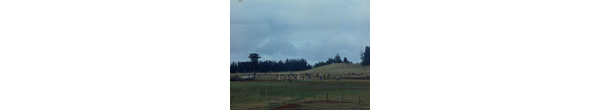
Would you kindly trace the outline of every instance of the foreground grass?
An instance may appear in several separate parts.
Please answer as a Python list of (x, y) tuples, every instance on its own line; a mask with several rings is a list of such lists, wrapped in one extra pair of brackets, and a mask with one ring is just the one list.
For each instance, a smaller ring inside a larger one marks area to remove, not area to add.
[[(356, 80), (344, 79), (339, 81), (333, 80), (324, 80), (322, 81), (314, 80), (302, 82), (298, 81), (292, 83), (280, 81), (249, 81), (245, 82), (241, 81), (234, 82), (230, 82), (230, 109), (272, 109), (278, 107), (277, 109), (286, 109), (287, 106), (290, 109), (369, 109), (370, 103), (370, 91), (369, 80)], [(360, 94), (360, 106), (358, 103), (358, 97)], [(344, 100), (342, 103), (342, 93), (344, 96)], [(329, 102), (325, 101), (328, 97)], [(303, 95), (305, 99), (301, 99)], [(293, 92), (293, 99), (292, 96), (292, 90)]]

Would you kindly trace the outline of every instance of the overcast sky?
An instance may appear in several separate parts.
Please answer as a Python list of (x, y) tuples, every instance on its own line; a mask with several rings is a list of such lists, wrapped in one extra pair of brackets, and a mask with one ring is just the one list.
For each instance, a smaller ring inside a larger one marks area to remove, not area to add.
[(349, 61), (356, 62), (360, 62), (360, 51), (366, 46), (370, 46), (370, 6), (368, 0), (271, 0), (232, 0), (230, 3), (230, 62), (245, 61), (250, 61), (248, 57), (250, 53), (258, 53), (262, 58), (258, 60), (279, 60), (304, 58), (312, 65), (319, 61), (325, 61), (329, 58), (333, 58), (338, 52), (342, 58), (347, 57)]

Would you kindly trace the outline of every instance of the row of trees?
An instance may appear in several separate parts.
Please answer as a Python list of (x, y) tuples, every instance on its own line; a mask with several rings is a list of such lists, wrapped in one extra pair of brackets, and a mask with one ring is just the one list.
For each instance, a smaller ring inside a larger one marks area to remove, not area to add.
[[(349, 64), (353, 62), (348, 61), (346, 57), (342, 60), (338, 53), (334, 58), (330, 58), (326, 61), (320, 61), (314, 64), (314, 67), (307, 63), (306, 59), (286, 59), (285, 62), (281, 60), (277, 61), (268, 60), (264, 61), (260, 61), (257, 59), (262, 58), (256, 53), (252, 53), (249, 57), (252, 61), (244, 62), (232, 62), (230, 65), (230, 73), (235, 73), (258, 72), (271, 72), (294, 71), (300, 71), (327, 65), (335, 63), (344, 63)], [(365, 65), (370, 65), (370, 47), (366, 45), (364, 53), (361, 48), (361, 56), (360, 54), (362, 60), (361, 65), (363, 65), (363, 70)]]
[(304, 59), (286, 59), (285, 61), (281, 60), (277, 61), (268, 60), (262, 61), (258, 61), (254, 64), (253, 62), (232, 62), (230, 66), (230, 73), (237, 73), (258, 72), (272, 72), (293, 71), (299, 71), (311, 69), (313, 67)]
[[(342, 63), (351, 64), (352, 62), (347, 60), (347, 59), (345, 56), (343, 60), (340, 59), (339, 52), (334, 58), (330, 58), (326, 61), (321, 61), (317, 63), (315, 63), (314, 68), (331, 64), (336, 63)], [(361, 51), (360, 56), (362, 60), (361, 64), (363, 67), (363, 69), (365, 65), (370, 65), (370, 47), (368, 46), (366, 46), (365, 49), (364, 53), (361, 48)]]
[(350, 61), (349, 62), (345, 56), (343, 60), (342, 61), (340, 55), (339, 57), (339, 52), (334, 58), (328, 58), (328, 60), (326, 61), (319, 61), (319, 62), (314, 64), (315, 69), (317, 67), (318, 67), (327, 65), (335, 63), (344, 63), (348, 64), (353, 62)]

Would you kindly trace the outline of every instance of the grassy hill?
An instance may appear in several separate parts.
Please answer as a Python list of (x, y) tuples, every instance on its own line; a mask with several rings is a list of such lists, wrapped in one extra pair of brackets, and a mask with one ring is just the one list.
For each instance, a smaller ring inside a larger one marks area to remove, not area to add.
[[(370, 76), (370, 66), (365, 66), (363, 70), (363, 68), (359, 63), (351, 64), (346, 65), (348, 64), (338, 63), (340, 64), (332, 64), (315, 68), (309, 69), (311, 70), (299, 71), (293, 71), (294, 74), (301, 73), (318, 74), (316, 73), (329, 74), (336, 74), (341, 73), (339, 74), (353, 73), (357, 74), (364, 73), (365, 76)], [(278, 73), (287, 74), (291, 72), (267, 72), (268, 74), (257, 73), (261, 79), (258, 80), (272, 79), (276, 77)], [(241, 75), (250, 75), (247, 73), (237, 73), (233, 74), (230, 74), (231, 79), (238, 79), (237, 77)]]
[(370, 66), (365, 66), (364, 70), (363, 68), (360, 64), (356, 63), (347, 65), (348, 64), (338, 63), (336, 64), (332, 64), (315, 68), (309, 70), (294, 72), (295, 73), (346, 73), (351, 72), (349, 73), (354, 73), (361, 74), (359, 73), (369, 74), (370, 72)]
[[(292, 71), (292, 73), (348, 73), (348, 72), (352, 73), (356, 73), (361, 74), (359, 73), (369, 74), (370, 72), (370, 66), (365, 66), (363, 70), (363, 68), (359, 63), (349, 64), (338, 63), (336, 64), (332, 64), (311, 69), (303, 71)], [(269, 73), (291, 73), (286, 71), (287, 72), (266, 72)], [(249, 73), (233, 73), (236, 74), (236, 75), (239, 74), (247, 75)], [(258, 72), (256, 73), (260, 73), (262, 72)]]

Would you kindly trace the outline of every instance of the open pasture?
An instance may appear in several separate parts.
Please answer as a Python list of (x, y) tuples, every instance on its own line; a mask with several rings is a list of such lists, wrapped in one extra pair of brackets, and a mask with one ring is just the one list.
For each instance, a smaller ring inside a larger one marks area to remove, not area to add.
[[(370, 103), (370, 80), (344, 79), (340, 79), (340, 81), (333, 79), (329, 79), (321, 81), (317, 79), (311, 79), (311, 81), (293, 81), (290, 85), (290, 82), (278, 81), (230, 81), (230, 109), (254, 109), (258, 110), (267, 109), (369, 109)], [(360, 97), (360, 105), (359, 102), (359, 95)], [(343, 95), (343, 102), (342, 99), (342, 93)]]

